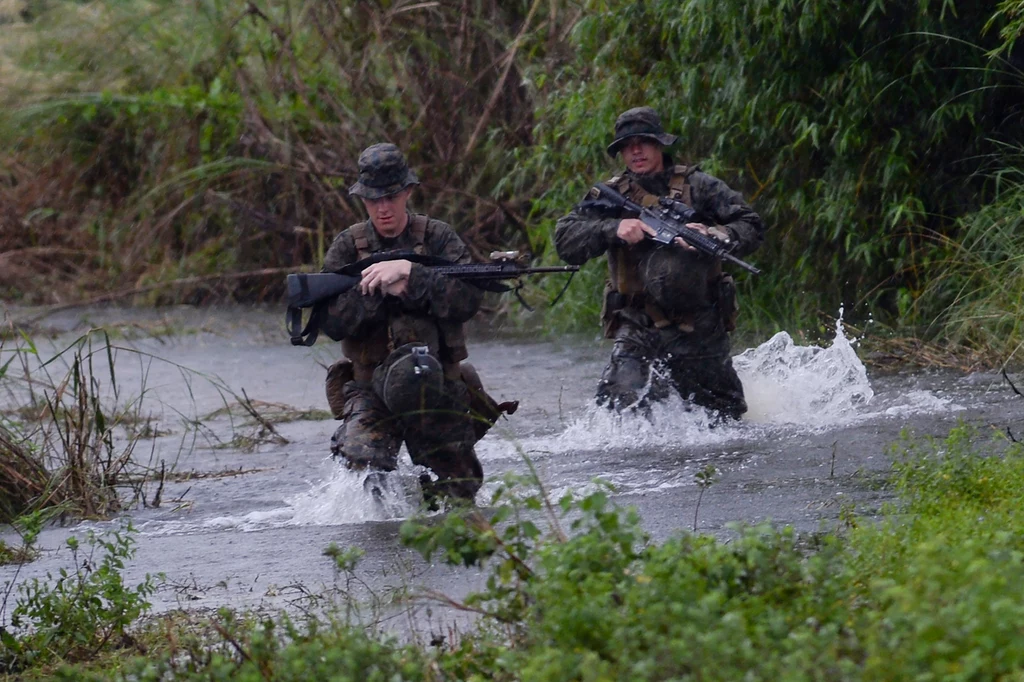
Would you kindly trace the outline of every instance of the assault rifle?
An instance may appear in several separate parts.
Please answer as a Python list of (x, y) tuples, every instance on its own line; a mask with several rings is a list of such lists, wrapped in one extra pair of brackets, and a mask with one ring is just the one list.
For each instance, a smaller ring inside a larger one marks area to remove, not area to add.
[(603, 209), (625, 209), (639, 214), (639, 218), (646, 224), (655, 230), (655, 234), (647, 236), (658, 243), (671, 244), (677, 237), (701, 252), (716, 258), (722, 259), (739, 266), (754, 274), (760, 274), (761, 270), (734, 256), (730, 252), (731, 244), (724, 242), (686, 226), (690, 222), (700, 222), (696, 211), (685, 203), (661, 196), (657, 205), (649, 207), (644, 207), (632, 201), (616, 190), (603, 184), (596, 184), (585, 201), (585, 205)]
[[(287, 323), (292, 345), (312, 346), (317, 338), (322, 310), (330, 299), (355, 287), (361, 280), (361, 271), (375, 263), (393, 260), (406, 260), (424, 265), (439, 274), (465, 280), (484, 290), (498, 292), (515, 291), (517, 296), (519, 287), (510, 287), (502, 283), (503, 280), (516, 280), (523, 275), (562, 272), (576, 273), (579, 265), (532, 267), (525, 266), (516, 252), (493, 252), (489, 263), (456, 264), (443, 258), (404, 251), (391, 251), (377, 254), (348, 265), (334, 273), (299, 273), (286, 275), (287, 299)], [(302, 325), (302, 308), (314, 308), (304, 329)]]

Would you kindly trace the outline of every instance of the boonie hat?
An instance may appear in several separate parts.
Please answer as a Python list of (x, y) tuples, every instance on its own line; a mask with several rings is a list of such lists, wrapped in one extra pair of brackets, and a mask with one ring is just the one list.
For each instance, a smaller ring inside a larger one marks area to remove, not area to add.
[(377, 199), (395, 194), (410, 186), (419, 184), (418, 178), (409, 168), (402, 153), (393, 143), (379, 143), (366, 148), (360, 155), (358, 161), (359, 176), (356, 183), (349, 188), (349, 194), (369, 199)]
[(644, 137), (655, 141), (663, 146), (668, 146), (675, 142), (677, 136), (665, 132), (658, 115), (653, 108), (645, 106), (630, 109), (620, 114), (615, 123), (614, 139), (607, 149), (608, 154), (614, 157), (627, 139), (633, 137)]

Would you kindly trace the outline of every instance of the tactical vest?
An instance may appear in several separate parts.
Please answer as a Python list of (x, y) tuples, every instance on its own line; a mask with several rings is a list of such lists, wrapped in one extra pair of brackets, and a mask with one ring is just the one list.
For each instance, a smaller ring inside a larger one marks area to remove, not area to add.
[[(608, 253), (609, 279), (612, 290), (625, 296), (634, 296), (643, 292), (643, 286), (638, 274), (638, 264), (635, 251), (624, 245), (610, 247)], [(649, 207), (658, 203), (659, 197), (648, 192), (637, 183), (632, 182), (628, 176), (620, 175), (612, 178), (605, 183), (618, 191), (631, 200), (645, 207)], [(697, 168), (677, 165), (672, 167), (672, 175), (670, 179), (668, 196), (674, 200), (683, 202), (692, 208), (691, 188), (687, 178)]]
[[(616, 311), (627, 307), (644, 312), (658, 329), (676, 325), (682, 332), (694, 330), (692, 314), (667, 314), (649, 295), (645, 295), (644, 285), (639, 272), (640, 251), (623, 244), (609, 247), (608, 254), (609, 277), (606, 287), (605, 309), (602, 315), (606, 337), (614, 339), (618, 326)], [(691, 188), (688, 179), (697, 168), (683, 165), (672, 166), (667, 197), (693, 207)], [(645, 207), (653, 206), (658, 203), (659, 197), (650, 193), (627, 176), (619, 175), (606, 182), (631, 200)], [(708, 275), (709, 284), (721, 278), (721, 264), (717, 260)]]
[[(417, 315), (390, 313), (387, 326), (381, 326), (364, 339), (342, 339), (342, 350), (345, 356), (353, 362), (356, 380), (367, 380), (373, 369), (385, 359), (393, 349), (414, 341), (426, 344), (437, 351), (447, 376), (458, 377), (459, 362), (468, 357), (463, 324), (443, 322)], [(369, 239), (369, 230), (373, 229), (369, 221), (356, 224), (349, 228), (357, 251), (357, 259), (361, 260), (374, 254)], [(412, 214), (407, 228), (414, 241), (413, 252), (422, 255), (426, 253), (425, 244), (428, 216), (421, 214)]]

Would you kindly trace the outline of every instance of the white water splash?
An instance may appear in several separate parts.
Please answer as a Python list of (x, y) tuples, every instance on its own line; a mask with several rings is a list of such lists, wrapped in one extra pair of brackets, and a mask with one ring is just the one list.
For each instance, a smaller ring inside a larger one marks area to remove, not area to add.
[(602, 406), (591, 404), (583, 414), (569, 425), (550, 445), (556, 451), (620, 449), (624, 450), (671, 446), (681, 442), (707, 444), (724, 442), (736, 438), (739, 434), (736, 425), (723, 424), (711, 429), (714, 418), (707, 410), (687, 404), (678, 395), (672, 395), (666, 400), (652, 405), (647, 416), (626, 412), (619, 414)]
[[(729, 442), (749, 443), (770, 432), (832, 429), (874, 418), (902, 418), (909, 414), (962, 409), (928, 391), (914, 391), (879, 405), (865, 370), (839, 320), (832, 343), (825, 347), (797, 345), (787, 332), (780, 332), (766, 342), (733, 358), (734, 365), (743, 383), (749, 410), (742, 420), (713, 426), (714, 416), (674, 395), (652, 406), (647, 417), (613, 412), (592, 402), (560, 434), (517, 438), (513, 432), (493, 431), (476, 449), (488, 472), (502, 469), (501, 463), (529, 456), (544, 462), (545, 456), (571, 453), (576, 459), (591, 457), (587, 453), (640, 453), (641, 460), (623, 459), (607, 478), (623, 489), (652, 490), (692, 485), (693, 471), (674, 463), (659, 471), (643, 453), (647, 450), (671, 451), (682, 445), (719, 450)], [(418, 476), (422, 469), (411, 464), (403, 448), (399, 469), (387, 475), (385, 484), (376, 496), (366, 484), (367, 473), (349, 471), (331, 461), (322, 479), (278, 509), (251, 512), (243, 516), (210, 518), (201, 524), (205, 529), (257, 530), (270, 527), (343, 525), (406, 518), (418, 513), (421, 498)], [(489, 479), (478, 499), (485, 502), (498, 484)], [(160, 532), (175, 532), (165, 525)], [(570, 488), (580, 493), (579, 483)], [(571, 489), (548, 491), (559, 494)]]
[(833, 340), (827, 347), (797, 345), (788, 333), (780, 332), (764, 343), (733, 358), (734, 366), (744, 386), (748, 409), (742, 420), (709, 428), (713, 420), (706, 410), (688, 405), (677, 396), (654, 406), (649, 418), (627, 414), (618, 415), (593, 403), (557, 437), (546, 441), (546, 448), (555, 451), (629, 450), (634, 448), (669, 447), (680, 443), (710, 445), (754, 437), (765, 427), (829, 429), (881, 415), (888, 416), (949, 408), (949, 403), (926, 392), (905, 396), (901, 404), (872, 411), (874, 394), (864, 366), (844, 332), (841, 311)]
[(766, 342), (735, 357), (733, 362), (744, 386), (748, 407), (744, 420), (755, 423), (789, 424), (823, 427), (843, 424), (864, 411), (874, 396), (865, 368), (843, 331), (841, 319), (837, 323), (835, 336), (830, 347), (797, 346), (787, 332), (779, 332)]
[(328, 479), (315, 485), (312, 489), (287, 501), (292, 513), (288, 523), (294, 525), (335, 525), (404, 518), (413, 514), (418, 510), (420, 498), (418, 476), (402, 467), (393, 472), (352, 472), (332, 462), (333, 470)]
[(313, 484), (309, 490), (285, 500), (286, 506), (265, 510), (255, 510), (239, 516), (216, 516), (196, 522), (164, 521), (148, 521), (137, 526), (144, 534), (153, 536), (187, 534), (202, 531), (231, 531), (249, 532), (288, 526), (326, 526), (355, 524), (408, 518), (418, 512), (422, 499), (418, 478), (421, 469), (407, 461), (394, 472), (352, 472), (330, 460), (323, 480)]

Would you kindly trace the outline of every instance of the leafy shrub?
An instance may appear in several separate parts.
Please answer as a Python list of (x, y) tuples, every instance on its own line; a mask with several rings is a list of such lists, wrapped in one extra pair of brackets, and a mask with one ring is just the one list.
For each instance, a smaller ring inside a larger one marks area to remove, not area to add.
[(390, 639), (374, 637), (357, 628), (332, 622), (323, 623), (311, 618), (305, 627), (299, 626), (286, 616), (254, 622), (236, 619), (225, 612), (217, 626), (219, 643), (206, 642), (179, 656), (147, 661), (137, 661), (125, 670), (125, 678), (141, 681), (188, 680), (251, 682), (274, 680), (285, 682), (308, 682), (312, 680), (335, 680), (339, 682), (413, 682), (435, 678), (429, 675), (429, 657), (415, 647), (399, 645)]
[[(1017, 679), (1024, 671), (1024, 647), (1018, 634), (1024, 625), (1024, 461), (1019, 445), (959, 426), (944, 439), (907, 439), (899, 446), (892, 480), (899, 504), (884, 509), (879, 523), (861, 522), (840, 533), (801, 536), (786, 528), (732, 526), (727, 540), (683, 532), (660, 543), (652, 542), (634, 511), (614, 505), (604, 484), (581, 496), (567, 495), (553, 502), (535, 478), (510, 477), (497, 489), (492, 507), (402, 524), (402, 542), (453, 565), (483, 567), (487, 584), (455, 606), (480, 616), (474, 629), (433, 650), (405, 644), (344, 622), (311, 618), (300, 625), (287, 617), (236, 617), (226, 612), (209, 623), (205, 636), (173, 636), (163, 649), (117, 667), (117, 680), (499, 680), (730, 680), (741, 679), (838, 680)], [(328, 554), (341, 571), (351, 570), (359, 552), (329, 547)], [(64, 671), (67, 679), (111, 679), (75, 666)], [(60, 608), (38, 601), (34, 611), (53, 621)], [(103, 616), (118, 624), (108, 632), (124, 632), (128, 611)], [(82, 616), (70, 622), (95, 622), (96, 618)]]
[[(65, 541), (71, 551), (72, 569), (61, 568), (57, 576), (48, 573), (46, 579), (33, 578), (19, 586), (17, 600), (11, 615), (12, 632), (0, 631), (9, 656), (4, 666), (13, 670), (43, 664), (54, 659), (65, 660), (89, 659), (103, 650), (125, 647), (133, 643), (128, 628), (151, 607), (148, 599), (155, 590), (155, 580), (149, 575), (135, 587), (125, 585), (122, 573), (126, 561), (134, 556), (133, 528), (129, 524), (106, 535), (97, 535), (91, 530), (86, 537), (87, 554), (74, 536)], [(104, 552), (98, 562), (93, 559), (96, 551)]]
[[(659, 545), (650, 542), (632, 512), (610, 506), (604, 491), (547, 506), (539, 493), (513, 498), (499, 490), (501, 506), (491, 519), (450, 517), (437, 525), (403, 527), (403, 539), (429, 556), (437, 553), (449, 562), (489, 565), (487, 587), (464, 602), (497, 627), (486, 644), (474, 638), (471, 648), (495, 663), (489, 677), (500, 680), (835, 679), (991, 679), (1024, 671), (1024, 649), (1017, 634), (1024, 623), (1024, 515), (1024, 460), (1017, 445), (1004, 449), (960, 427), (943, 440), (906, 441), (893, 478), (903, 506), (891, 508), (882, 524), (859, 524), (845, 534), (803, 538), (786, 529), (734, 527), (730, 541), (684, 533)], [(547, 514), (549, 531), (541, 532), (533, 519)], [(574, 531), (566, 537), (558, 520), (569, 517)]]

